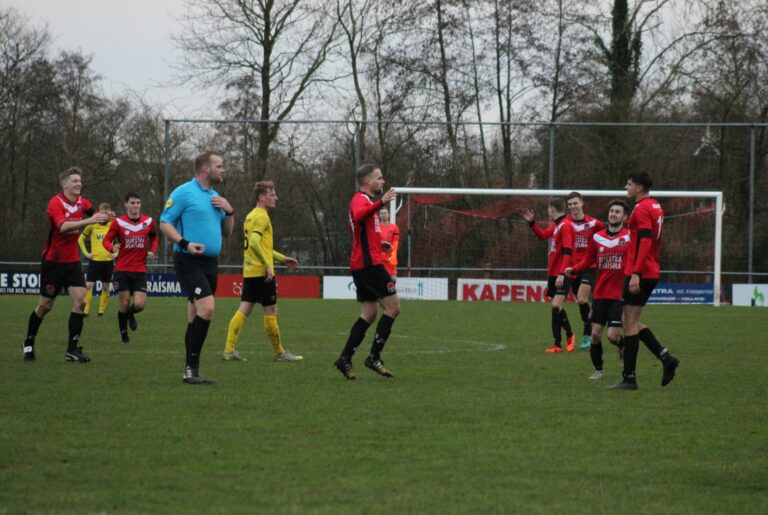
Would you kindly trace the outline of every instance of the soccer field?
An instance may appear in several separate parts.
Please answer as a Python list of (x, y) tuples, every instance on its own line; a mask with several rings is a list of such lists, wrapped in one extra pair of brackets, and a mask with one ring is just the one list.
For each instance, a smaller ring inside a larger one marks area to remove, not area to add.
[[(614, 347), (605, 344), (606, 379), (588, 381), (592, 368), (587, 351), (548, 356), (550, 308), (544, 304), (405, 302), (383, 357), (397, 377), (385, 379), (362, 367), (362, 354), (370, 344), (372, 328), (355, 361), (358, 381), (346, 381), (332, 365), (359, 310), (355, 301), (280, 300), (280, 325), (287, 349), (306, 357), (302, 363), (274, 363), (257, 312), (248, 320), (239, 345), (248, 363), (221, 361), (227, 322), (237, 305), (236, 299), (220, 299), (201, 362), (202, 374), (217, 381), (213, 387), (183, 385), (185, 308), (183, 299), (150, 298), (129, 346), (120, 346), (114, 297), (105, 319), (87, 318), (82, 343), (94, 360), (87, 365), (64, 362), (68, 299), (60, 299), (38, 334), (37, 363), (23, 363), (20, 347), (36, 297), (0, 297), (0, 310), (6, 341), (2, 348), (0, 513), (34, 512), (100, 513), (394, 513), (768, 513), (768, 391), (764, 309), (694, 306), (650, 306), (643, 319), (682, 361), (673, 384), (660, 388), (661, 366), (641, 345), (637, 392), (604, 390), (621, 377)], [(567, 305), (571, 320), (579, 318), (574, 305)]]

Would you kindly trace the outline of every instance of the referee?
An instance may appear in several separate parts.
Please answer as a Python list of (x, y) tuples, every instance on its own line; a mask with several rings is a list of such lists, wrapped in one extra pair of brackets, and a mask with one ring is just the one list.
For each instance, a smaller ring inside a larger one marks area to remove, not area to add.
[(222, 237), (232, 235), (234, 225), (234, 208), (212, 188), (223, 182), (224, 172), (223, 159), (215, 152), (208, 151), (198, 155), (194, 162), (195, 174), (193, 179), (175, 189), (169, 197), (160, 218), (160, 229), (174, 244), (174, 266), (177, 277), (188, 298), (188, 323), (185, 336), (186, 356), (186, 365), (183, 382), (189, 384), (210, 384), (214, 382), (199, 376), (199, 360), (215, 307), (214, 296), (217, 284), (218, 260), (222, 245)]

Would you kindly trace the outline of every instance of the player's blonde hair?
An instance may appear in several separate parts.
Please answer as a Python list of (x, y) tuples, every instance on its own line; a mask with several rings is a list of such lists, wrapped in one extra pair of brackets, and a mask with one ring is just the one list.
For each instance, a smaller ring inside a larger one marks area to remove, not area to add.
[(83, 171), (78, 167), (74, 166), (66, 169), (59, 174), (59, 182), (62, 183), (72, 175), (79, 175), (82, 179)]
[(253, 191), (253, 200), (254, 204), (258, 203), (260, 196), (266, 194), (270, 191), (275, 191), (275, 185), (273, 181), (260, 181), (255, 184)]

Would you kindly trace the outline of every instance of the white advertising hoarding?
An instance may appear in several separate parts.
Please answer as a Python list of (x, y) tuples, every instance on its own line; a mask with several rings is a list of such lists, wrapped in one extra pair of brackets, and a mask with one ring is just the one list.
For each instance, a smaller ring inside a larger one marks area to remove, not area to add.
[[(402, 277), (397, 279), (396, 286), (398, 295), (401, 299), (418, 300), (448, 300), (448, 278), (422, 278)], [(323, 276), (323, 299), (356, 299), (356, 289), (351, 276)]]
[(749, 306), (768, 307), (768, 284), (733, 284), (732, 293), (732, 304), (735, 306)]

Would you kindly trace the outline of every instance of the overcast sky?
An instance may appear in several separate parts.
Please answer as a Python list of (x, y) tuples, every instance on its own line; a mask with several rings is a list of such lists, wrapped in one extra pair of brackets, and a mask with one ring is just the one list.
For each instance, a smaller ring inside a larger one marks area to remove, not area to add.
[(138, 93), (152, 103), (163, 105), (168, 116), (212, 114), (216, 112), (216, 100), (190, 87), (173, 86), (173, 72), (170, 67), (177, 59), (171, 39), (171, 32), (178, 32), (177, 20), (184, 9), (184, 0), (0, 0), (0, 4), (13, 7), (28, 17), (34, 26), (46, 24), (53, 39), (51, 48), (55, 54), (60, 50), (78, 50), (87, 55), (92, 55), (92, 69), (102, 77), (101, 84), (106, 94), (117, 96), (130, 91)]

